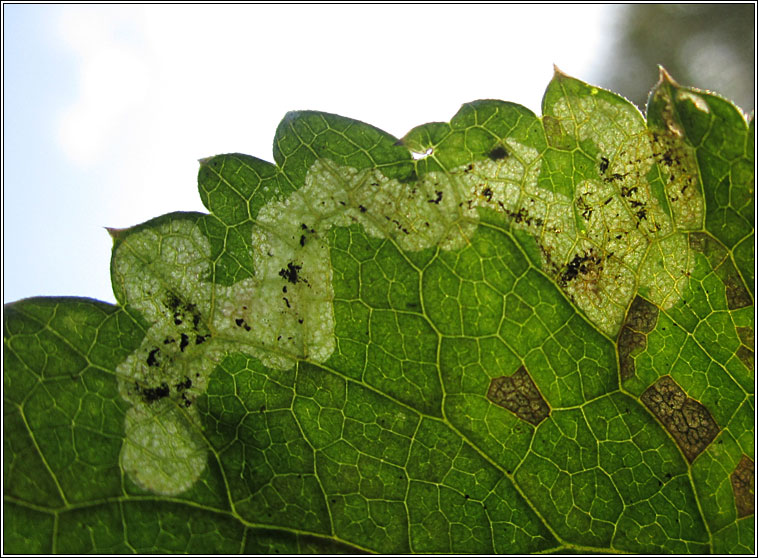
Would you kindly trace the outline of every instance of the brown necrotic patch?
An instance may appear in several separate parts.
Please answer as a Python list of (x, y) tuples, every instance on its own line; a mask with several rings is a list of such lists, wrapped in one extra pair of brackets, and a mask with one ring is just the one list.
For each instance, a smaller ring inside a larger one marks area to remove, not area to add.
[[(726, 292), (727, 305), (730, 310), (734, 310), (749, 306), (753, 303), (752, 298), (739, 275), (733, 269), (726, 271), (724, 280)], [(728, 266), (731, 267), (731, 261)]]
[(737, 357), (741, 360), (748, 370), (753, 371), (754, 369), (754, 331), (752, 327), (742, 326), (737, 326), (736, 330), (742, 344), (738, 348), (735, 353)]
[(620, 332), (617, 343), (617, 348), (619, 356), (620, 375), (623, 382), (635, 376), (635, 362), (632, 353), (638, 353), (643, 351), (646, 347), (646, 336), (640, 333), (633, 331), (627, 327), (623, 327)]
[(689, 245), (692, 250), (701, 253), (705, 252), (706, 243), (708, 242), (709, 238), (706, 234), (697, 232), (689, 233)]
[(707, 233), (699, 232), (693, 232), (689, 234), (689, 245), (692, 250), (696, 252), (701, 253), (705, 256), (713, 269), (717, 269), (728, 255), (726, 249), (722, 244)]
[(740, 345), (735, 353), (737, 356), (743, 363), (748, 370), (754, 371), (754, 351), (750, 348), (743, 345)]
[(659, 308), (640, 296), (636, 296), (631, 305), (626, 318), (625, 325), (635, 331), (645, 334), (652, 332), (656, 325), (659, 312)]
[(491, 380), (487, 396), (490, 401), (510, 411), (523, 420), (537, 426), (550, 415), (550, 408), (537, 388), (527, 370), (523, 366), (510, 376), (502, 376)]
[(670, 433), (690, 463), (710, 444), (719, 432), (719, 428), (708, 409), (699, 402), (689, 397), (675, 381), (669, 376), (662, 376), (641, 395), (641, 400)]
[(744, 326), (738, 326), (736, 329), (738, 335), (743, 345), (750, 347), (754, 347), (754, 331), (752, 327)]
[(645, 350), (646, 346), (647, 334), (651, 332), (656, 326), (659, 310), (656, 306), (641, 297), (636, 296), (627, 313), (626, 319), (620, 331), (617, 342), (621, 380), (624, 381), (634, 376), (635, 372), (635, 365), (634, 356)]
[(725, 293), (728, 309), (734, 310), (753, 305), (753, 298), (743, 279), (728, 256), (726, 249), (719, 241), (704, 233), (689, 233), (689, 245), (692, 250), (701, 253), (706, 257), (725, 287)]
[(754, 514), (754, 505), (755, 501), (754, 492), (754, 462), (748, 455), (743, 454), (740, 462), (730, 476), (737, 512), (739, 518), (745, 517)]

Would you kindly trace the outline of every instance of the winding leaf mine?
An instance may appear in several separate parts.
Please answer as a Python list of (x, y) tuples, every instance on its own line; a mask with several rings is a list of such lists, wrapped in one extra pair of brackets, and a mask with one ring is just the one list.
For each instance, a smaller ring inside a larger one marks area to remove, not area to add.
[[(210, 214), (173, 213), (127, 230), (113, 230), (112, 280), (119, 307), (82, 299), (29, 299), (5, 307), (6, 551), (68, 553), (125, 551), (238, 552), (527, 553), (531, 552), (752, 553), (754, 508), (753, 127), (733, 105), (714, 94), (679, 86), (663, 71), (644, 116), (623, 98), (556, 72), (544, 96), (542, 118), (516, 104), (482, 100), (463, 106), (450, 122), (419, 125), (400, 140), (360, 122), (318, 112), (289, 113), (276, 131), (273, 164), (241, 154), (220, 155), (201, 161), (199, 192)], [(169, 541), (149, 530), (181, 517)]]

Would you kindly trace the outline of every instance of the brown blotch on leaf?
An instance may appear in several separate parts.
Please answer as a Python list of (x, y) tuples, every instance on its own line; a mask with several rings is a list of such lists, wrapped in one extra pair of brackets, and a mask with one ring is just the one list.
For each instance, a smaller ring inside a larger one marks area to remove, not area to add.
[(640, 296), (635, 296), (627, 314), (626, 320), (624, 325), (635, 331), (646, 334), (652, 332), (655, 328), (659, 312), (659, 308)]
[(735, 353), (737, 357), (741, 360), (747, 369), (754, 372), (754, 353), (752, 349), (747, 347), (741, 344)]
[(550, 408), (537, 388), (526, 369), (522, 366), (512, 376), (502, 376), (491, 380), (487, 396), (490, 401), (510, 411), (523, 420), (537, 426), (550, 415)]
[(669, 375), (660, 378), (643, 393), (640, 399), (652, 413), (667, 429), (690, 463), (710, 444), (719, 432), (719, 428), (707, 408), (697, 401), (689, 397)]
[(740, 277), (735, 273), (730, 273), (725, 280), (726, 295), (728, 308), (734, 310), (752, 305), (752, 299), (749, 292), (743, 283)]
[(743, 345), (750, 348), (754, 346), (754, 331), (752, 327), (742, 326), (738, 326), (736, 329), (738, 335)]
[(730, 476), (737, 512), (739, 518), (745, 517), (754, 514), (754, 505), (755, 501), (754, 492), (754, 462), (748, 455), (743, 454), (740, 462)]
[(647, 343), (647, 334), (654, 330), (658, 319), (659, 309), (653, 304), (641, 297), (636, 296), (627, 313), (626, 319), (620, 331), (617, 343), (617, 349), (619, 357), (620, 373), (622, 382), (635, 376), (635, 367), (634, 356), (645, 350)]
[(716, 270), (728, 255), (726, 249), (722, 244), (707, 233), (699, 232), (693, 232), (689, 234), (689, 245), (692, 250), (703, 254), (708, 260), (712, 268)]
[(732, 262), (722, 244), (705, 233), (689, 233), (689, 245), (692, 250), (703, 254), (725, 286), (725, 293), (728, 309), (734, 310), (753, 305), (753, 298), (745, 283)]
[(643, 351), (646, 347), (646, 335), (634, 331), (627, 327), (623, 327), (620, 332), (617, 343), (617, 348), (619, 356), (620, 374), (622, 382), (635, 376), (635, 362), (632, 353)]
[(704, 253), (705, 251), (706, 244), (709, 238), (705, 233), (698, 232), (694, 232), (689, 234), (689, 245), (692, 250), (700, 253)]

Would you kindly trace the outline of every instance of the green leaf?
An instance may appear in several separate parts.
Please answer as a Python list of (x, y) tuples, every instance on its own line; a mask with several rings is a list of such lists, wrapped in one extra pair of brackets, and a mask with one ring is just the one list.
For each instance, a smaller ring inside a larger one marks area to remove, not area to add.
[(164, 552), (215, 553), (408, 553), (754, 553), (754, 127), (732, 103), (714, 94), (680, 86), (663, 71), (650, 97), (646, 118), (626, 99), (556, 72), (545, 94), (541, 119), (520, 105), (487, 99), (464, 105), (450, 122), (420, 125), (400, 140), (355, 120), (317, 112), (289, 113), (275, 132), (274, 164), (236, 153), (201, 160), (198, 191), (210, 214), (172, 213), (127, 230), (113, 230), (112, 282), (118, 306), (87, 299), (39, 298), (8, 304), (4, 316), (5, 553)]

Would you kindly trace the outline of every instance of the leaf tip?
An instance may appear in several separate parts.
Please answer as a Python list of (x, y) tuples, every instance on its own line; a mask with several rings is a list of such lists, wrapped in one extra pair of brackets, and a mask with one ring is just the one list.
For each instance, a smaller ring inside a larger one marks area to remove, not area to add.
[(658, 84), (660, 85), (666, 83), (678, 88), (679, 85), (662, 65), (659, 65), (659, 80)]
[(570, 76), (564, 72), (554, 63), (553, 65), (554, 75), (554, 79), (557, 78), (566, 78)]
[(208, 156), (210, 157), (206, 157), (198, 159), (198, 162), (201, 167), (203, 167), (207, 165), (213, 158), (212, 156)]
[(128, 229), (121, 229), (108, 227), (104, 227), (108, 233), (114, 241), (120, 239), (127, 230)]

